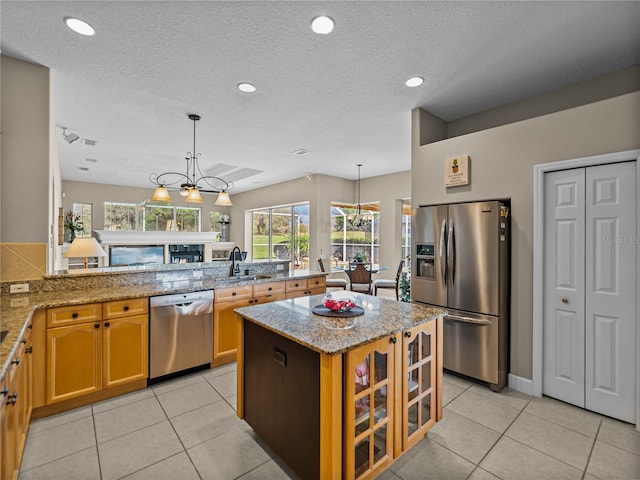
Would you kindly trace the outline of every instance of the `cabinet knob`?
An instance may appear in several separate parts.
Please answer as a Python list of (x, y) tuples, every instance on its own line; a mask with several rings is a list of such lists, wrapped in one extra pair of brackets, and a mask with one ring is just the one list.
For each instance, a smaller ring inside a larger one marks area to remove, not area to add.
[(0, 392), (1, 395), (5, 395), (5, 397), (8, 393), (8, 388), (6, 387), (4, 387)]
[(390, 338), (390, 342), (394, 344), (397, 342), (397, 338), (395, 336)]
[(268, 287), (268, 291), (272, 291), (273, 288), (272, 287)]
[(8, 404), (13, 405), (14, 405), (17, 403), (17, 399), (18, 393), (16, 392), (14, 392), (13, 395), (10, 396), (8, 400)]
[(105, 322), (104, 326), (107, 327), (111, 326), (110, 325), (110, 322)]
[(78, 318), (79, 314), (77, 312), (73, 312), (71, 316), (75, 319)]
[(127, 305), (125, 305), (123, 309), (125, 312), (128, 311), (129, 311), (129, 306)]
[(297, 283), (296, 282), (295, 287), (298, 287), (300, 285)]
[(31, 346), (26, 349), (26, 353), (31, 354), (33, 351), (33, 347)]
[(95, 323), (94, 326), (95, 330), (96, 329), (100, 328), (100, 324), (99, 323)]
[(567, 297), (564, 297), (561, 299), (562, 303), (567, 304), (569, 303), (569, 301)]
[(404, 333), (405, 337), (410, 338), (411, 336), (411, 332), (409, 331), (407, 331)]
[(232, 296), (236, 296), (237, 294), (238, 293), (234, 291), (233, 293), (232, 291)]
[(20, 343), (25, 344), (27, 343), (27, 340), (23, 338), (20, 342)]
[(18, 365), (19, 365), (20, 361), (20, 359), (19, 358), (15, 358), (12, 362), (13, 364)]

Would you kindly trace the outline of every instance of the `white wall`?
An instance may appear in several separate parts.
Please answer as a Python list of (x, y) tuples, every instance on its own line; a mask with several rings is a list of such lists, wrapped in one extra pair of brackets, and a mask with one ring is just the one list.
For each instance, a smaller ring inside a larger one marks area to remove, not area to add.
[[(511, 373), (531, 380), (532, 371), (532, 312), (533, 166), (537, 164), (640, 148), (640, 91), (631, 93), (542, 116), (420, 146), (419, 138), (424, 136), (420, 124), (421, 118), (420, 109), (415, 109), (412, 114), (412, 205), (482, 200), (496, 198), (510, 198), (512, 207), (511, 356)], [(470, 154), (471, 185), (446, 189), (443, 183), (445, 159), (464, 154)]]
[(50, 181), (50, 71), (44, 67), (5, 56), (1, 56), (1, 123), (2, 129), (1, 162), (1, 242), (30, 243), (48, 243), (50, 227), (49, 201)]

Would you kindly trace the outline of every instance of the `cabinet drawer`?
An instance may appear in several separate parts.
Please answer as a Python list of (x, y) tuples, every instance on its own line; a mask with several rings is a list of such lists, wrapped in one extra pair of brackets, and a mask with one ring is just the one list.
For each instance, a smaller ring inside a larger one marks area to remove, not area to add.
[(284, 282), (271, 282), (267, 283), (259, 284), (253, 286), (253, 293), (254, 297), (269, 295), (280, 294), (285, 292), (285, 287)]
[(110, 319), (122, 317), (124, 316), (139, 315), (148, 313), (148, 307), (149, 301), (147, 297), (141, 297), (143, 298), (138, 298), (115, 301), (107, 302), (103, 303), (103, 319)]
[(71, 325), (89, 322), (98, 321), (102, 320), (102, 305), (99, 303), (93, 303), (91, 304), (87, 304), (65, 307), (52, 308), (47, 310), (47, 327), (53, 327)]
[(323, 277), (319, 277), (309, 278), (307, 281), (307, 285), (309, 289), (313, 289), (313, 290), (317, 289), (326, 288), (326, 277), (322, 276)]
[(216, 289), (214, 295), (214, 302), (217, 303), (239, 300), (240, 299), (248, 299), (252, 297), (253, 292), (253, 288), (250, 284), (246, 286), (239, 286), (230, 288)]
[(289, 280), (285, 282), (286, 286), (286, 292), (291, 292), (303, 290), (306, 290), (308, 285), (307, 280), (308, 279), (299, 279), (297, 280)]

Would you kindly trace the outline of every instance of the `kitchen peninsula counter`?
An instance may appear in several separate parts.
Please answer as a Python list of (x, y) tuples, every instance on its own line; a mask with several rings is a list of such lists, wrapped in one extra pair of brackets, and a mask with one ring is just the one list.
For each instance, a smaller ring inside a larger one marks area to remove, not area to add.
[[(420, 304), (399, 302), (374, 296), (351, 293), (365, 314), (355, 317), (353, 328), (333, 329), (335, 319), (314, 314), (311, 308), (322, 303), (323, 295), (318, 295), (240, 308), (235, 311), (244, 318), (240, 332), (238, 359), (238, 416), (246, 420), (260, 437), (302, 478), (367, 478), (376, 476), (424, 436), (442, 414), (442, 320), (447, 311)], [(374, 406), (375, 421), (369, 423), (369, 405)]]
[[(222, 277), (160, 281), (154, 283), (100, 286), (87, 279), (87, 288), (53, 289), (42, 289), (29, 293), (7, 294), (0, 295), (0, 329), (9, 332), (0, 346), (0, 381), (4, 376), (7, 366), (27, 328), (35, 312), (40, 309), (114, 301), (125, 299), (142, 298), (151, 296), (225, 288), (233, 286), (253, 285), (268, 282), (310, 278), (327, 275), (320, 272), (305, 270), (297, 270), (292, 272), (274, 274), (269, 276), (265, 275), (253, 280), (231, 282)], [(63, 276), (75, 281), (82, 281), (83, 274), (71, 274)], [(110, 275), (102, 273), (91, 277), (93, 279)]]

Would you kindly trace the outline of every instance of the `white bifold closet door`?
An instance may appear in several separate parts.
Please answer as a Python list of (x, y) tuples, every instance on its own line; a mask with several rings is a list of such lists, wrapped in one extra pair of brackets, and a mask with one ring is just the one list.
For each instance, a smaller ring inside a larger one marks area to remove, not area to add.
[(545, 220), (543, 354), (543, 394), (625, 421), (635, 422), (637, 372), (636, 367), (636, 330), (638, 326), (636, 299), (638, 292), (636, 269), (638, 252), (636, 162), (627, 162), (545, 173)]

